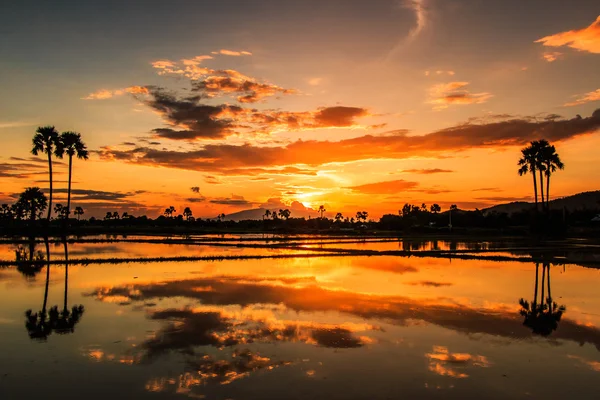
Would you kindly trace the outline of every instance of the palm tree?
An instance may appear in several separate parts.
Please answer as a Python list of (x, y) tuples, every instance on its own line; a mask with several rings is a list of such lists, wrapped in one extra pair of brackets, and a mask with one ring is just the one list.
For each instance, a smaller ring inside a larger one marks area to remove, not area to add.
[(173, 206), (169, 206), (169, 208), (166, 208), (164, 212), (164, 215), (169, 218), (171, 218), (176, 211), (175, 207)]
[(83, 160), (88, 160), (88, 151), (85, 144), (82, 142), (80, 133), (67, 131), (62, 133), (60, 136), (59, 145), (57, 144), (55, 154), (62, 159), (62, 152), (66, 153), (69, 157), (68, 187), (68, 195), (66, 213), (66, 218), (70, 218), (71, 193), (72, 171), (72, 164), (73, 156)]
[(190, 207), (186, 207), (183, 212), (183, 216), (185, 217), (187, 221), (190, 221), (192, 217), (192, 209), (191, 211)]
[(559, 155), (556, 151), (555, 146), (549, 145), (542, 149), (541, 160), (545, 167), (546, 183), (546, 210), (549, 211), (550, 207), (549, 202), (550, 182), (550, 178), (552, 174), (558, 170), (564, 170), (564, 164), (561, 160)]
[(342, 213), (338, 212), (335, 216), (335, 221), (339, 223), (343, 218), (343, 217)]
[(56, 204), (54, 207), (54, 211), (57, 216), (57, 218), (62, 218), (65, 216), (66, 210), (62, 204)]
[(321, 220), (323, 217), (325, 211), (326, 213), (326, 210), (324, 206), (325, 205), (320, 205), (318, 211), (321, 215)]
[(534, 142), (531, 142), (530, 145), (522, 149), (521, 150), (522, 156), (518, 163), (519, 168), (518, 172), (520, 176), (526, 175), (527, 173), (531, 173), (533, 177), (534, 194), (536, 211), (538, 210), (538, 201), (537, 178), (537, 167), (538, 163), (535, 144)]
[(430, 210), (432, 213), (436, 214), (440, 212), (441, 211), (441, 207), (436, 203), (435, 203), (431, 205)]
[(52, 155), (59, 142), (59, 135), (54, 126), (45, 126), (37, 129), (32, 141), (33, 146), (31, 151), (34, 156), (41, 152), (46, 153), (48, 157), (49, 177), (49, 187), (50, 191), (49, 196), (47, 220), (50, 221), (50, 219), (52, 208), (53, 188), (52, 169)]
[(545, 208), (545, 200), (543, 180), (543, 175), (546, 169), (546, 166), (544, 162), (543, 155), (547, 150), (550, 146), (549, 142), (544, 139), (540, 139), (542, 140), (535, 141), (531, 143), (534, 148), (535, 153), (536, 167), (539, 174), (540, 192), (540, 198), (543, 208)]
[(266, 210), (264, 215), (263, 217), (263, 221), (266, 217), (268, 220), (269, 216), (270, 218), (271, 212), (270, 210)]
[(32, 223), (35, 221), (36, 217), (41, 216), (44, 210), (47, 206), (47, 199), (41, 190), (37, 187), (30, 187), (20, 194), (20, 196), (16, 203), (15, 202), (16, 209), (20, 209), (24, 216), (27, 217), (28, 215)]
[(74, 213), (77, 217), (77, 218), (79, 222), (80, 216), (84, 214), (84, 211), (82, 207), (78, 206), (77, 208), (76, 206)]
[(458, 208), (456, 204), (452, 204), (449, 209), (449, 224), (450, 230), (452, 227), (452, 211), (454, 210), (458, 210)]
[(284, 210), (279, 210), (279, 213), (280, 217), (286, 220), (288, 220), (291, 214), (291, 211), (288, 209), (282, 209)]

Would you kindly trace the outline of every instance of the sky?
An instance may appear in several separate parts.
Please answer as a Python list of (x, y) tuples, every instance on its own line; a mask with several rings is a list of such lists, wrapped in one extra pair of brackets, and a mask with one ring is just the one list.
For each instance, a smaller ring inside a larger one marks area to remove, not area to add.
[[(172, 204), (179, 212), (189, 206), (196, 217), (212, 217), (251, 208), (290, 209), (293, 215), (310, 214), (322, 204), (332, 216), (339, 211), (348, 216), (365, 209), (373, 219), (388, 213), (396, 214), (403, 204), (437, 203), (445, 210), (453, 203), (462, 209), (484, 208), (498, 203), (533, 200), (532, 178), (517, 175), (520, 149), (532, 140), (545, 138), (555, 144), (566, 168), (552, 177), (551, 198), (598, 189), (598, 154), (600, 135), (600, 4), (596, 1), (521, 0), (489, 1), (460, 0), (296, 1), (24, 1), (3, 4), (0, 20), (0, 203), (12, 203), (19, 192), (30, 186), (48, 187), (46, 159), (31, 156), (31, 138), (38, 126), (53, 125), (60, 131), (79, 131), (91, 152), (88, 161), (74, 160), (72, 205), (86, 208), (86, 216), (103, 216), (108, 210), (155, 217)], [(57, 202), (66, 201), (66, 160), (57, 160), (54, 177)]]

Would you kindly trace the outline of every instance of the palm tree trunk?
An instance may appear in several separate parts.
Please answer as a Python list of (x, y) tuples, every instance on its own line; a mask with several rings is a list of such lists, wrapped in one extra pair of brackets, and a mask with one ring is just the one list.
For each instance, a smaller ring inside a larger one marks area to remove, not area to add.
[(534, 190), (535, 206), (537, 212), (538, 210), (538, 197), (537, 182), (537, 178), (535, 169), (532, 170), (533, 182)]
[(48, 295), (49, 284), (50, 274), (50, 254), (48, 238), (45, 238), (46, 254), (47, 259), (46, 276), (45, 289), (43, 305), (42, 310), (42, 314), (45, 315), (46, 311)]
[(69, 166), (68, 185), (68, 195), (67, 208), (67, 212), (66, 219), (70, 218), (70, 211), (71, 187), (72, 167), (72, 155), (69, 155)]
[(49, 200), (47, 217), (48, 223), (50, 220), (52, 208), (53, 192), (53, 184), (52, 171), (51, 152), (48, 152), (49, 173), (49, 189), (50, 187)]
[(535, 284), (534, 293), (533, 308), (537, 307), (537, 303), (538, 285), (539, 267), (539, 263), (536, 263), (536, 271)]
[(541, 202), (544, 209), (545, 207), (544, 193), (543, 176), (543, 171), (541, 170), (539, 170), (540, 182), (540, 192)]
[(548, 174), (546, 178), (546, 199), (547, 209), (548, 213), (550, 211), (549, 198), (550, 179), (550, 174), (551, 176), (549, 169), (550, 168), (548, 165)]
[(65, 239), (64, 243), (65, 259), (65, 277), (64, 298), (64, 305), (63, 309), (66, 313), (67, 310), (68, 298), (68, 266), (69, 268), (68, 261), (68, 251), (66, 239)]
[(552, 301), (551, 291), (550, 276), (550, 265), (548, 262), (547, 267), (548, 270), (547, 275), (547, 282), (548, 298)]

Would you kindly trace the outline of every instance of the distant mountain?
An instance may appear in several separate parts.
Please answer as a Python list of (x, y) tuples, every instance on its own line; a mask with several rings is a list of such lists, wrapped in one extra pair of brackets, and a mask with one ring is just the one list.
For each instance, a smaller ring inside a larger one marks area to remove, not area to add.
[[(256, 208), (254, 209), (250, 209), (244, 210), (234, 213), (229, 214), (225, 216), (225, 220), (231, 220), (235, 221), (246, 220), (262, 220), (265, 214), (266, 208)], [(309, 209), (305, 210), (291, 209), (291, 218), (301, 218), (303, 217), (308, 219), (308, 217), (315, 218), (319, 216), (317, 212), (314, 210)]]
[[(592, 191), (588, 192), (584, 192), (569, 196), (556, 199), (550, 201), (550, 209), (561, 209), (565, 206), (568, 210), (587, 209), (596, 209), (600, 208), (600, 191)], [(481, 210), (485, 213), (494, 212), (510, 214), (534, 207), (534, 203), (522, 202), (511, 202), (513, 203), (502, 204)]]

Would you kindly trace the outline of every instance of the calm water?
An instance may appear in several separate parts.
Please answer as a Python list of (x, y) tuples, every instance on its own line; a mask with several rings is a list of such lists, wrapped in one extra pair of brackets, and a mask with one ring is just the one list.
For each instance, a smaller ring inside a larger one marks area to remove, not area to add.
[[(301, 246), (314, 246), (314, 240), (298, 241), (299, 250), (283, 250), (147, 243), (68, 243), (67, 256), (73, 262), (27, 267), (29, 257), (47, 259), (44, 242), (31, 249), (28, 245), (0, 244), (0, 259), (15, 261), (15, 251), (22, 251), (23, 262), (0, 269), (0, 399), (62, 398), (67, 399), (180, 399), (186, 397), (212, 399), (382, 399), (413, 398), (511, 398), (524, 399), (597, 398), (600, 391), (600, 270), (571, 264), (553, 265), (515, 260), (506, 262), (386, 256), (327, 257), (179, 262), (80, 264), (76, 260), (87, 258), (219, 255), (303, 253)], [(338, 247), (383, 250), (403, 248), (397, 242), (345, 243)], [(50, 260), (65, 260), (65, 245), (49, 243)], [(553, 302), (540, 311), (531, 306), (550, 296)], [(414, 250), (449, 247), (445, 244), (428, 244)], [(474, 243), (453, 245), (457, 250), (472, 248)], [(490, 244), (480, 243), (479, 248), (490, 249)]]

